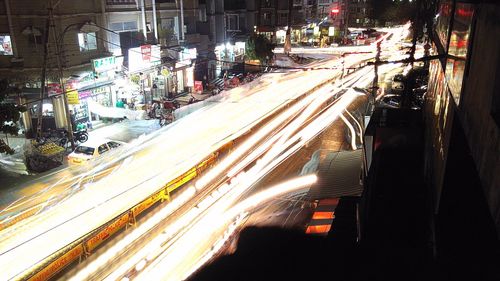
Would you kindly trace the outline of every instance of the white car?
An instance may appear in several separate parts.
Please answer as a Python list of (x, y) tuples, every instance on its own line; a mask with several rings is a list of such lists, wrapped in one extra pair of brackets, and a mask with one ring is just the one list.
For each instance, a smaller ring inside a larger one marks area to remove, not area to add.
[(86, 163), (90, 160), (98, 157), (110, 150), (117, 148), (125, 144), (124, 142), (110, 140), (104, 139), (98, 140), (90, 140), (77, 146), (75, 150), (70, 154), (68, 156), (68, 163), (77, 165)]

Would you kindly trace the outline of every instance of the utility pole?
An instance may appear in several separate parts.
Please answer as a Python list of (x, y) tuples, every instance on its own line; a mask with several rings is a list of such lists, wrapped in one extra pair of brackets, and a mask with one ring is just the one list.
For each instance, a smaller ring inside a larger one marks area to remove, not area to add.
[(40, 93), (38, 109), (37, 110), (37, 126), (36, 137), (39, 138), (42, 136), (42, 126), (43, 100), (45, 95), (46, 85), (46, 72), (47, 66), (48, 48), (49, 44), (50, 22), (52, 11), (52, 5), (50, 5), (48, 9), (48, 16), (46, 21), (44, 37), (43, 39), (44, 49), (43, 64), (42, 68)]
[(284, 48), (284, 53), (288, 55), (291, 51), (291, 34), (292, 14), (293, 4), (293, 0), (289, 0), (288, 3), (289, 4), (288, 11), (287, 25), (288, 25), (285, 39)]
[(159, 43), (158, 42), (158, 32), (157, 27), (158, 27), (157, 23), (156, 6), (156, 0), (151, 0), (152, 4), (153, 20), (153, 25), (155, 40), (155, 44)]
[(177, 5), (175, 6), (180, 8), (180, 42), (184, 42), (184, 13), (183, 0), (175, 0), (176, 4)]
[[(76, 149), (75, 148), (75, 144), (74, 139), (73, 130), (70, 113), (69, 106), (64, 79), (64, 75), (61, 60), (61, 55), (59, 43), (55, 30), (55, 24), (53, 16), (53, 12), (49, 12), (50, 28), (54, 28), (54, 32), (52, 33), (54, 42), (55, 42), (56, 56), (57, 63), (58, 65), (59, 79), (62, 91), (63, 99), (65, 110), (66, 119), (68, 131), (68, 138), (71, 144), (72, 150)], [(48, 11), (53, 11), (52, 1), (49, 0), (50, 10)], [(56, 3), (59, 4), (60, 2)]]
[(147, 41), (147, 31), (146, 22), (145, 5), (144, 0), (140, 0), (141, 8), (141, 17), (143, 29), (143, 32), (144, 40)]

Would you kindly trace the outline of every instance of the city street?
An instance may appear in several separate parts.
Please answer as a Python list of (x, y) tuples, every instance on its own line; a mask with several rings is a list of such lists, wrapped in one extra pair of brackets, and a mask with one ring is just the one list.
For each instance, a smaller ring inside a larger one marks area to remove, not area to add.
[[(213, 181), (220, 177), (230, 182), (232, 198), (223, 205), (216, 207), (217, 213), (234, 204), (236, 199), (256, 182), (297, 151), (323, 130), (327, 128), (354, 99), (361, 94), (349, 88), (354, 86), (367, 87), (372, 80), (373, 67), (365, 67), (333, 84), (332, 80), (339, 77), (343, 68), (355, 67), (373, 57), (374, 53), (346, 56), (343, 61), (333, 60), (319, 62), (315, 71), (293, 71), (286, 73), (270, 73), (248, 84), (207, 100), (203, 107), (184, 115), (175, 122), (110, 153), (90, 167), (70, 167), (47, 177), (38, 189), (44, 189), (43, 193), (14, 202), (8, 207), (22, 213), (38, 208), (36, 213), (1, 231), (0, 248), (5, 249), (0, 255), (0, 263), (6, 276), (19, 277), (55, 252), (123, 213), (161, 188), (165, 183), (193, 167), (219, 148), (247, 133), (252, 132), (249, 144), (240, 146), (196, 183), (195, 190), (202, 191)], [(334, 95), (341, 95), (337, 102), (318, 112)], [(250, 177), (247, 166), (263, 156), (253, 168), (255, 176)], [(403, 34), (403, 29), (398, 29), (398, 36), (392, 36), (391, 42), (397, 42)], [(253, 179), (242, 181), (236, 180), (245, 169), (245, 179)], [(227, 191), (227, 184), (217, 188), (222, 197), (221, 188)], [(381, 73), (393, 67), (379, 68)], [(195, 265), (182, 267), (186, 270)], [(15, 258), (21, 254), (23, 259)], [(15, 230), (16, 236), (10, 235)]]
[(500, 45), (493, 35), (500, 32), (500, 0), (265, 0), (2, 0), (0, 6), (0, 247), (0, 281), (159, 281), (365, 280), (409, 281), (432, 280), (500, 280), (500, 161), (498, 156), (500, 133)]

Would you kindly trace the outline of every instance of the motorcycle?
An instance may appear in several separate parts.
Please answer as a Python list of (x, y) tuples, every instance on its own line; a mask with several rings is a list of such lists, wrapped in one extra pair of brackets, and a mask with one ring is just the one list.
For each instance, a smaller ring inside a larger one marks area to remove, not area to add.
[(83, 143), (87, 141), (89, 137), (88, 133), (86, 129), (82, 129), (75, 132), (74, 133), (74, 139), (80, 143)]

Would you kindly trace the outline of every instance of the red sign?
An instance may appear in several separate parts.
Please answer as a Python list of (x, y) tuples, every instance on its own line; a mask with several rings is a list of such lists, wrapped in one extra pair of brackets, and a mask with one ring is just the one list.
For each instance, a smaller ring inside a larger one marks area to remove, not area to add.
[(194, 92), (197, 93), (202, 93), (203, 91), (203, 86), (202, 81), (194, 81)]
[(339, 13), (340, 10), (337, 8), (335, 8), (331, 10), (332, 15), (333, 14), (335, 14)]
[(61, 88), (59, 83), (48, 83), (47, 86), (47, 93), (48, 97), (54, 96), (57, 95), (62, 94), (62, 88)]
[(145, 61), (149, 62), (151, 57), (151, 45), (142, 45), (141, 48), (142, 57), (143, 61)]

